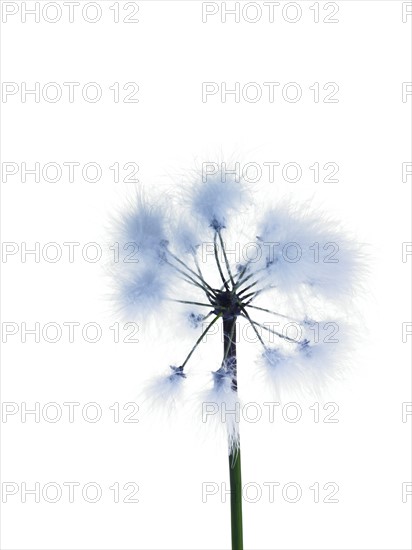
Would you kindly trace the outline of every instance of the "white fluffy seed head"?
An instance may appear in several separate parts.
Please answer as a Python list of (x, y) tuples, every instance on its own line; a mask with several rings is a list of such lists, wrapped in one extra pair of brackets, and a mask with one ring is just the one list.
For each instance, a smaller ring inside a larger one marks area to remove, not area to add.
[[(220, 230), (229, 251), (229, 262), (233, 273), (248, 266), (244, 276), (254, 275), (244, 284), (243, 288), (258, 280), (253, 292), (263, 287), (270, 290), (262, 293), (254, 304), (292, 316), (302, 318), (311, 312), (325, 316), (325, 304), (336, 303), (339, 308), (341, 297), (350, 296), (356, 286), (362, 256), (357, 245), (334, 222), (304, 205), (296, 206), (284, 201), (262, 213), (258, 206), (254, 214), (258, 218), (257, 229), (253, 234), (254, 249), (247, 249), (253, 255), (254, 251), (261, 254), (248, 263), (244, 258), (232, 260), (236, 243), (243, 251), (251, 242), (245, 222), (251, 196), (246, 185), (233, 174), (227, 174), (224, 182), (221, 173), (208, 174), (204, 181), (200, 172), (192, 172), (189, 183), (181, 188), (177, 198), (168, 197), (167, 206), (158, 202), (153, 206), (139, 193), (115, 224), (115, 239), (119, 242), (120, 260), (114, 267), (113, 273), (116, 289), (116, 307), (124, 320), (135, 320), (146, 326), (151, 315), (156, 313), (165, 326), (173, 326), (179, 334), (198, 335), (204, 325), (202, 316), (211, 310), (206, 307), (172, 303), (169, 299), (202, 302), (209, 301), (203, 291), (186, 279), (191, 276), (198, 283), (198, 266), (205, 276), (206, 282), (219, 289), (221, 283), (215, 262), (213, 247), (214, 233)], [(314, 339), (307, 324), (304, 328), (301, 344), (286, 344), (282, 338), (268, 346), (257, 362), (266, 382), (270, 381), (278, 399), (286, 393), (319, 393), (330, 380), (340, 375), (342, 360), (349, 348), (348, 343), (325, 342), (321, 335)], [(227, 365), (213, 374), (213, 385), (202, 398), (218, 411), (208, 419), (228, 437), (232, 449), (237, 446), (239, 421), (233, 413), (239, 405), (237, 394), (233, 391), (230, 370)], [(168, 407), (181, 393), (183, 377), (176, 372), (154, 380), (150, 393)], [(262, 323), (273, 320), (264, 313), (251, 308), (248, 312)], [(183, 276), (176, 269), (186, 271), (178, 260), (184, 261), (192, 269)], [(171, 309), (175, 320), (172, 324), (163, 314)], [(126, 256), (136, 252), (138, 261), (126, 262)], [(220, 262), (225, 270), (225, 262), (220, 251)], [(175, 265), (175, 269), (168, 265), (166, 259)]]

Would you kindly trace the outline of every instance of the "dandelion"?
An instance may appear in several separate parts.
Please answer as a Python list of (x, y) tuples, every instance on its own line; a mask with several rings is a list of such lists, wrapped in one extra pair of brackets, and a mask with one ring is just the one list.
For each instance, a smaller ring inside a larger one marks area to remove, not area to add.
[[(355, 294), (362, 257), (360, 248), (334, 221), (305, 205), (298, 205), (282, 201), (272, 206), (264, 197), (264, 206), (252, 202), (260, 195), (253, 196), (243, 182), (230, 177), (223, 180), (214, 175), (206, 180), (195, 174), (192, 183), (162, 203), (138, 194), (115, 223), (115, 235), (119, 242), (120, 260), (114, 272), (116, 306), (126, 319), (135, 318), (146, 324), (151, 317), (171, 311), (178, 313), (179, 323), (169, 323), (182, 331), (183, 324), (196, 334), (194, 342), (180, 362), (171, 366), (165, 376), (155, 379), (151, 385), (152, 396), (167, 407), (174, 407), (189, 376), (187, 369), (204, 337), (219, 323), (223, 329), (223, 356), (212, 372), (212, 385), (208, 392), (208, 399), (218, 405), (235, 405), (238, 401), (237, 323), (240, 318), (251, 327), (259, 347), (256, 365), (277, 395), (291, 389), (303, 392), (319, 391), (335, 376), (340, 376), (340, 355), (347, 347), (339, 329), (341, 324), (329, 315), (335, 308), (342, 309), (342, 301), (347, 300), (346, 309), (350, 308), (350, 300)], [(241, 455), (238, 421), (226, 423), (231, 491), (232, 549), (242, 550)], [(137, 250), (138, 262), (127, 262), (128, 252)]]

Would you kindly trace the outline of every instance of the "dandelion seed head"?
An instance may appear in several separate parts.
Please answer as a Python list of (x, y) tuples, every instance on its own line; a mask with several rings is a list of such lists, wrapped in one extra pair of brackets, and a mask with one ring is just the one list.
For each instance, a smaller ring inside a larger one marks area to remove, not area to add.
[[(350, 299), (355, 295), (364, 259), (359, 245), (342, 227), (326, 215), (312, 209), (308, 203), (296, 204), (283, 200), (264, 208), (258, 204), (250, 211), (252, 194), (243, 180), (234, 174), (208, 174), (206, 178), (198, 172), (193, 172), (191, 181), (180, 187), (177, 194), (170, 193), (165, 201), (152, 203), (140, 192), (120, 216), (115, 225), (115, 234), (120, 244), (120, 260), (112, 272), (116, 288), (115, 297), (118, 310), (124, 320), (137, 320), (146, 325), (151, 317), (160, 319), (168, 331), (176, 330), (180, 341), (197, 331), (194, 345), (180, 366), (171, 366), (171, 373), (157, 379), (150, 392), (168, 406), (180, 394), (186, 374), (185, 368), (203, 337), (217, 320), (244, 317), (258, 337), (258, 344), (264, 348), (257, 361), (259, 372), (278, 398), (285, 394), (312, 392), (316, 393), (341, 374), (344, 361), (353, 339), (341, 334), (336, 342), (313, 332), (317, 318), (332, 319), (330, 312), (342, 310), (342, 301), (349, 310)], [(238, 407), (236, 371), (234, 359), (225, 353), (223, 364), (212, 375), (211, 385), (204, 396), (220, 407)], [(267, 327), (267, 315), (300, 323), (302, 333), (292, 337)], [(223, 424), (233, 450), (238, 440), (238, 423), (229, 419)], [(130, 246), (138, 251), (138, 262), (126, 262)], [(234, 257), (239, 249), (248, 251), (247, 258)], [(322, 326), (333, 325), (333, 320), (326, 320)]]

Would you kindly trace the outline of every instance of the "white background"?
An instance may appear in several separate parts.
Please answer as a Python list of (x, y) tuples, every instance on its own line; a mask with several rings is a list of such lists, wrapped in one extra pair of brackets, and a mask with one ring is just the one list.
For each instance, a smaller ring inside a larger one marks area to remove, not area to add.
[[(102, 261), (90, 263), (78, 251), (72, 264), (66, 254), (56, 264), (29, 256), (22, 262), (21, 244), (79, 242), (98, 242), (105, 251), (110, 244), (109, 219), (134, 185), (113, 180), (113, 163), (137, 162), (139, 182), (148, 189), (175, 181), (196, 161), (214, 160), (216, 154), (245, 162), (297, 162), (302, 168), (302, 179), (294, 184), (283, 180), (280, 170), (271, 186), (300, 200), (309, 196), (346, 224), (369, 250), (367, 291), (360, 301), (363, 330), (350, 375), (321, 401), (321, 421), (315, 424), (309, 404), (302, 404), (302, 421), (287, 423), (279, 412), (274, 422), (242, 423), (243, 480), (264, 488), (259, 502), (244, 504), (244, 536), (247, 549), (410, 549), (410, 497), (402, 503), (402, 483), (410, 482), (410, 418), (402, 423), (402, 402), (410, 402), (410, 344), (402, 342), (402, 323), (410, 322), (410, 259), (402, 263), (402, 242), (410, 241), (411, 176), (402, 182), (402, 163), (410, 162), (409, 120), (412, 95), (402, 102), (402, 82), (410, 82), (411, 15), (402, 22), (403, 1), (340, 1), (336, 24), (322, 21), (333, 10), (320, 1), (320, 22), (314, 23), (313, 1), (295, 3), (302, 16), (293, 24), (295, 7), (276, 6), (272, 23), (263, 2), (260, 21), (221, 22), (221, 11), (202, 22), (202, 1), (138, 1), (138, 23), (123, 23), (124, 16), (134, 8), (119, 2), (120, 22), (114, 23), (113, 1), (98, 2), (103, 16), (95, 24), (85, 21), (78, 7), (71, 24), (66, 9), (57, 23), (20, 19), (24, 2), (11, 2), (20, 10), (2, 23), (2, 81), (18, 83), (19, 93), (2, 98), (2, 162), (33, 163), (96, 162), (102, 166), (102, 179), (91, 184), (78, 175), (72, 184), (65, 174), (59, 182), (21, 180), (21, 172), (2, 180), (2, 242), (18, 244), (18, 253), (3, 258), (2, 319), (3, 323), (33, 323), (96, 322), (102, 327), (102, 340), (92, 345), (79, 336), (70, 344), (66, 332), (55, 345), (29, 335), (23, 344), (20, 331), (3, 343), (2, 400), (32, 407), (35, 403), (98, 402), (104, 415), (98, 423), (87, 423), (78, 412), (75, 421), (35, 422), (31, 415), (22, 423), (20, 413), (3, 418), (2, 429), (2, 481), (28, 485), (67, 482), (96, 482), (103, 488), (100, 502), (88, 504), (78, 492), (72, 504), (64, 493), (59, 503), (21, 501), (20, 491), (2, 506), (2, 549), (221, 549), (230, 547), (229, 508), (219, 494), (202, 503), (202, 482), (229, 483), (225, 448), (184, 417), (163, 425), (141, 405), (137, 423), (114, 422), (110, 405), (138, 400), (142, 381), (169, 365), (171, 349), (181, 347), (170, 335), (170, 328), (159, 320), (157, 341), (141, 332), (138, 344), (114, 343), (111, 326), (116, 320), (107, 300), (108, 288)], [(85, 102), (77, 87), (74, 103), (69, 103), (66, 88), (62, 99), (54, 104), (30, 95), (24, 103), (19, 92), (24, 81), (28, 88), (50, 82), (97, 82), (104, 90), (98, 103)], [(263, 98), (255, 103), (229, 96), (224, 104), (218, 94), (202, 102), (202, 82), (258, 83), (280, 81), (272, 104), (263, 85)], [(338, 183), (313, 182), (313, 163), (336, 162), (339, 166)], [(138, 503), (113, 503), (112, 484), (138, 483)], [(338, 503), (314, 502), (312, 484), (338, 483)], [(300, 483), (303, 497), (295, 504), (282, 499), (281, 488), (288, 482)], [(285, 101), (280, 91), (286, 82), (299, 82), (303, 97), (295, 103)], [(138, 103), (123, 103), (122, 86), (129, 81), (139, 83)], [(338, 423), (324, 423), (322, 405), (330, 400), (339, 404)], [(339, 84), (338, 103), (324, 103), (322, 86), (329, 81)], [(238, 365), (242, 371), (254, 365), (246, 359), (253, 346), (245, 345)], [(262, 483), (280, 482), (272, 504)], [(121, 100), (114, 103), (110, 85), (120, 82)], [(316, 103), (310, 85), (321, 84), (321, 100)], [(210, 360), (210, 352), (200, 349), (197, 364)], [(253, 6), (245, 16), (254, 17)], [(252, 391), (252, 401), (261, 397)]]

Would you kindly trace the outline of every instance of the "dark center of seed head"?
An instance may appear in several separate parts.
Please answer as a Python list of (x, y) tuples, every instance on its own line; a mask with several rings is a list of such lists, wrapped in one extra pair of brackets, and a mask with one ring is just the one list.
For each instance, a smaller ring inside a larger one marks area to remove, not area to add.
[(240, 310), (238, 298), (235, 292), (227, 291), (219, 291), (215, 297), (216, 311), (218, 312), (229, 313), (233, 315), (238, 315)]

